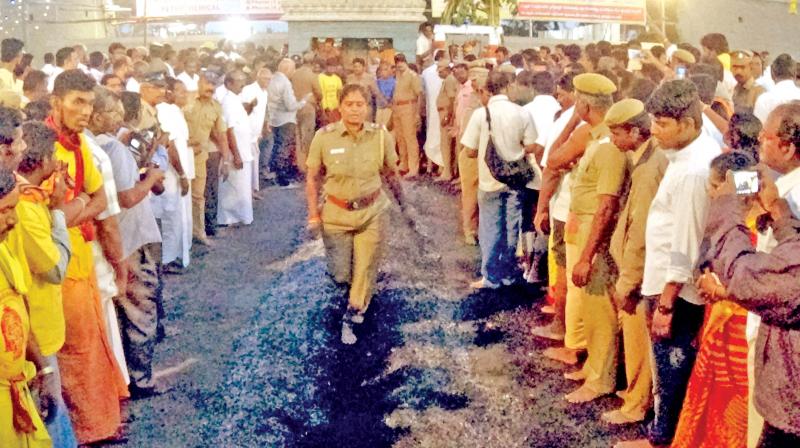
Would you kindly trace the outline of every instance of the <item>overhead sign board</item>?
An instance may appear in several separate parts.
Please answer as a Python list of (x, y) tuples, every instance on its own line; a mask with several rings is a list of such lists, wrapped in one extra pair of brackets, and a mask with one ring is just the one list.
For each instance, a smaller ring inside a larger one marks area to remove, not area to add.
[(573, 21), (578, 22), (601, 23), (645, 24), (647, 15), (646, 8), (646, 0), (518, 0), (518, 17), (531, 20), (542, 21)]
[(278, 17), (282, 15), (280, 0), (137, 0), (136, 12), (137, 16), (158, 17), (205, 16), (241, 16)]

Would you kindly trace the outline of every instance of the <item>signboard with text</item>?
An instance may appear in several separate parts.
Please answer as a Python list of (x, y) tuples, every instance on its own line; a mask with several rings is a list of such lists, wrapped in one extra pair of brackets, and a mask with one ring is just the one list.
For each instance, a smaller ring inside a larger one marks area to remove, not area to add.
[(518, 0), (518, 17), (531, 20), (542, 21), (568, 21), (598, 23), (645, 24), (647, 15), (646, 10), (646, 0)]
[(136, 16), (161, 17), (204, 16), (254, 16), (270, 18), (279, 18), (282, 14), (280, 0), (136, 0)]

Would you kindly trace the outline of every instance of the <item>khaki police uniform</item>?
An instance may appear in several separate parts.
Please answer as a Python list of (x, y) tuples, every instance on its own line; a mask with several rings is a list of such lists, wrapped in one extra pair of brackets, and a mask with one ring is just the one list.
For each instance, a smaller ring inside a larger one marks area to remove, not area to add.
[[(585, 380), (584, 387), (598, 394), (610, 393), (615, 389), (614, 376), (616, 369), (618, 318), (608, 290), (612, 282), (610, 266), (611, 260), (607, 246), (600, 248), (594, 256), (588, 284), (581, 288), (572, 282), (573, 268), (580, 259), (593, 231), (593, 220), (600, 204), (600, 196), (620, 196), (627, 176), (628, 162), (626, 156), (610, 142), (610, 131), (606, 123), (599, 123), (590, 130), (591, 138), (573, 173), (571, 191), (570, 211), (565, 228), (567, 290), (565, 316), (566, 325), (565, 346), (571, 349), (586, 348), (588, 357), (582, 369), (582, 376)], [(581, 74), (573, 80), (576, 91), (585, 95), (600, 96), (610, 96), (617, 88), (609, 79), (597, 74)]]
[[(458, 147), (458, 156), (457, 160), (461, 189), (461, 218), (464, 235), (466, 240), (473, 243), (478, 234), (479, 215), (478, 198), (478, 159), (474, 157), (469, 157), (460, 142), (467, 124), (473, 112), (482, 106), (479, 92), (473, 90), (462, 114), (455, 114), (463, 119), (457, 124), (459, 133), (456, 143)], [(469, 69), (469, 76), (470, 82), (474, 81), (479, 88), (485, 86), (488, 76), (488, 70), (482, 65), (483, 61), (476, 61), (475, 65)]]
[[(616, 266), (614, 289), (618, 297), (639, 296), (643, 276), (645, 256), (645, 234), (648, 211), (669, 162), (652, 137), (632, 153), (628, 153), (631, 166), (630, 176), (622, 196), (621, 208), (616, 227), (610, 242), (610, 253)], [(643, 420), (651, 404), (652, 394), (652, 369), (650, 363), (651, 346), (644, 301), (640, 301), (635, 313), (629, 314), (620, 310), (619, 317), (623, 338), (627, 387), (623, 395), (623, 405), (618, 409), (621, 416), (638, 421)], [(633, 99), (625, 99), (614, 105), (606, 115), (606, 124), (612, 128), (624, 124), (646, 112), (643, 102)], [(620, 308), (624, 303), (617, 303)]]
[(419, 175), (420, 163), (420, 150), (417, 138), (417, 125), (421, 119), (418, 101), (419, 97), (422, 93), (422, 86), (420, 77), (409, 68), (403, 73), (396, 76), (396, 86), (393, 100), (392, 117), (393, 129), (397, 142), (400, 157), (401, 171), (408, 171), (409, 176)]
[[(206, 220), (211, 227), (216, 220), (216, 206), (219, 168), (221, 156), (216, 146), (210, 139), (213, 130), (219, 131), (220, 135), (225, 135), (227, 128), (223, 118), (221, 105), (214, 99), (198, 99), (184, 111), (189, 133), (189, 143), (195, 155), (195, 177), (191, 182), (193, 225), (193, 236), (198, 237), (205, 237), (207, 233)], [(212, 210), (206, 210), (206, 200), (213, 205)]]
[(442, 154), (443, 164), (442, 170), (444, 174), (442, 178), (449, 179), (454, 175), (454, 170), (456, 163), (454, 163), (455, 155), (455, 149), (454, 140), (448, 131), (446, 127), (453, 125), (455, 102), (460, 86), (460, 84), (453, 74), (449, 74), (443, 82), (442, 87), (436, 101), (436, 105), (441, 121), (445, 124), (441, 127), (440, 134), (440, 146)]
[[(315, 132), (317, 115), (316, 108), (316, 100), (306, 102), (306, 105), (297, 111), (297, 129), (298, 143), (296, 148), (297, 154), (297, 166), (300, 172), (305, 173), (306, 169), (305, 162), (310, 144)], [(309, 64), (305, 64), (296, 70), (290, 79), (296, 98), (303, 98), (308, 94), (312, 92), (315, 98), (321, 98), (321, 93), (317, 74), (313, 72)]]
[(382, 242), (386, 225), (386, 211), (391, 203), (382, 188), (382, 173), (395, 172), (398, 161), (394, 138), (384, 127), (373, 123), (365, 123), (363, 128), (355, 137), (348, 132), (341, 120), (319, 130), (312, 141), (307, 162), (309, 170), (318, 169), (324, 176), (323, 186), (325, 201), (321, 214), (323, 238), (329, 271), (336, 282), (350, 284), (349, 307), (352, 311), (363, 312), (367, 309), (375, 287)]

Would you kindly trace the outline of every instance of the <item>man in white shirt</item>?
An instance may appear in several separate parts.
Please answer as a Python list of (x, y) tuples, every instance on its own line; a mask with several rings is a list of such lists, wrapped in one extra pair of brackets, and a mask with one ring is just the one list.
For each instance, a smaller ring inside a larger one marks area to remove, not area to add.
[(140, 93), (142, 80), (143, 80), (149, 69), (149, 65), (143, 61), (138, 61), (133, 63), (133, 67), (132, 72), (127, 79), (125, 90), (131, 92)]
[(416, 43), (416, 62), (420, 69), (426, 68), (433, 63), (433, 55), (434, 51), (433, 44), (433, 25), (432, 25), (426, 21), (419, 26), (419, 34)]
[[(123, 378), (129, 383), (129, 374), (115, 304), (113, 299), (121, 295), (125, 295), (127, 291), (119, 291), (120, 276), (124, 276), (126, 285), (129, 281), (129, 265), (125, 259), (119, 217), (121, 212), (111, 160), (99, 144), (96, 137), (89, 128), (99, 129), (94, 125), (98, 122), (97, 118), (104, 110), (96, 107), (93, 111), (89, 126), (84, 131), (87, 145), (91, 150), (94, 163), (102, 175), (107, 203), (106, 209), (96, 218), (95, 224), (103, 237), (92, 241), (92, 247), (95, 275), (106, 327), (106, 334)], [(132, 369), (138, 373), (143, 369), (132, 359)]]
[(688, 382), (694, 363), (697, 351), (694, 344), (704, 318), (704, 304), (694, 285), (693, 271), (700, 255), (700, 245), (704, 232), (708, 202), (707, 189), (710, 161), (722, 152), (716, 142), (701, 131), (703, 107), (693, 82), (684, 80), (665, 82), (651, 97), (646, 107), (653, 117), (652, 131), (670, 162), (651, 206), (647, 221), (645, 265), (641, 293), (649, 307), (652, 318), (651, 332), (654, 361), (655, 418), (649, 429), (648, 441), (654, 445), (669, 445), (674, 437)]
[(266, 124), (268, 103), (268, 93), (267, 89), (272, 78), (272, 71), (264, 66), (256, 74), (256, 80), (252, 83), (244, 87), (240, 96), (242, 102), (251, 109), (249, 112), (249, 119), (251, 127), (252, 149), (254, 159), (252, 165), (252, 172), (253, 174), (252, 183), (254, 191), (260, 190), (259, 174), (260, 170), (266, 168), (266, 150), (262, 156), (259, 146), (259, 142), (270, 129)]
[(278, 70), (274, 75), (268, 87), (268, 97), (269, 123), (273, 130), (274, 142), (270, 158), (270, 171), (276, 174), (277, 185), (287, 186), (298, 177), (297, 163), (295, 160), (296, 146), (297, 112), (305, 106), (314, 95), (309, 93), (301, 99), (297, 99), (292, 85), (289, 79), (295, 72), (296, 66), (293, 60), (286, 58), (279, 63)]
[[(552, 218), (548, 241), (548, 266), (555, 267), (555, 272), (550, 272), (548, 299), (554, 317), (552, 322), (546, 326), (534, 328), (533, 333), (538, 336), (553, 340), (563, 341), (565, 330), (566, 266), (564, 231), (568, 211), (569, 201), (559, 208), (552, 204), (558, 203), (559, 190), (558, 189), (551, 204)], [(531, 116), (538, 135), (536, 143), (541, 149), (541, 154), (533, 153), (541, 161), (540, 166), (545, 168), (547, 159), (555, 142), (559, 138), (572, 117), (574, 112), (575, 99), (573, 81), (574, 75), (567, 74), (558, 79), (555, 89), (556, 101), (559, 107), (553, 114), (552, 121), (549, 125), (546, 115), (539, 110), (535, 111)], [(562, 178), (562, 184), (569, 183), (569, 173)], [(544, 104), (549, 103), (548, 99), (538, 101)], [(541, 235), (547, 235), (548, 232), (537, 231)], [(568, 185), (565, 190), (570, 190)]]
[(73, 46), (74, 51), (77, 58), (77, 68), (87, 74), (91, 75), (89, 68), (86, 64), (88, 61), (88, 51), (85, 45), (82, 44), (78, 44)]
[(64, 47), (57, 51), (55, 58), (56, 65), (51, 74), (48, 86), (48, 91), (52, 92), (53, 90), (55, 79), (64, 71), (76, 69), (78, 66), (78, 55), (72, 47)]
[[(545, 144), (551, 135), (550, 131), (556, 120), (556, 114), (562, 110), (562, 106), (554, 96), (555, 92), (555, 84), (551, 74), (548, 72), (539, 72), (532, 76), (532, 87), (535, 95), (532, 101), (523, 107), (529, 118), (537, 134), (537, 144), (541, 152), (537, 155), (531, 155), (534, 166), (540, 171), (540, 165), (544, 162), (543, 153), (545, 149)], [(527, 186), (537, 191), (540, 187), (541, 183), (541, 179), (537, 179)]]
[(100, 52), (92, 52), (89, 56), (89, 65), (88, 74), (94, 78), (99, 85), (101, 80), (105, 74), (102, 70), (105, 62), (105, 56)]
[(449, 70), (449, 63), (444, 57), (444, 52), (439, 52), (437, 55), (438, 60), (436, 64), (431, 65), (422, 71), (421, 77), (425, 101), (426, 113), (426, 137), (423, 149), (430, 163), (431, 161), (442, 168), (444, 162), (442, 157), (440, 115), (437, 106), (437, 100), (444, 81), (440, 76), (440, 70)]
[(44, 73), (51, 77), (53, 73), (56, 68), (54, 64), (55, 60), (55, 57), (53, 53), (46, 53), (44, 56), (44, 64), (41, 69)]
[(199, 77), (198, 73), (199, 67), (198, 61), (194, 59), (188, 59), (184, 65), (184, 71), (177, 76), (177, 79), (182, 82), (191, 96), (196, 96), (198, 89)]
[(540, 274), (545, 273), (543, 267), (546, 262), (547, 242), (548, 238), (546, 234), (535, 232), (533, 224), (533, 217), (538, 199), (539, 190), (541, 186), (541, 173), (540, 160), (544, 147), (540, 142), (546, 139), (556, 118), (556, 114), (561, 110), (561, 106), (554, 96), (555, 90), (555, 85), (552, 75), (548, 72), (538, 72), (529, 77), (530, 85), (525, 87), (531, 88), (534, 95), (533, 100), (524, 106), (523, 110), (527, 118), (531, 121), (537, 136), (537, 142), (534, 146), (534, 153), (528, 155), (528, 161), (537, 170), (537, 177), (528, 184), (529, 193), (523, 206), (522, 230), (526, 240), (527, 253), (531, 254), (528, 272), (526, 272), (526, 279), (531, 283), (539, 283), (546, 282), (544, 278), (540, 278)]
[(770, 67), (773, 80), (775, 84), (773, 88), (760, 96), (756, 101), (754, 109), (754, 114), (764, 125), (770, 113), (778, 106), (792, 101), (800, 99), (800, 89), (796, 84), (796, 62), (787, 54), (780, 54), (773, 62)]
[(224, 119), (228, 127), (228, 141), (232, 152), (238, 152), (240, 166), (234, 166), (228, 173), (227, 178), (220, 179), (217, 219), (219, 225), (251, 224), (253, 220), (252, 193), (252, 167), (253, 159), (252, 144), (253, 140), (250, 120), (243, 104), (239, 96), (247, 80), (246, 74), (239, 70), (234, 70), (226, 75), (225, 80), (226, 93), (221, 101)]
[[(529, 120), (525, 120), (522, 108), (509, 100), (507, 93), (511, 82), (506, 73), (492, 72), (489, 77), (481, 99), (485, 106), (474, 111), (467, 125), (461, 141), (468, 156), (478, 158), (479, 239), (481, 250), (481, 279), (471, 284), (472, 288), (478, 289), (489, 288), (493, 289), (513, 284), (521, 279), (516, 257), (517, 240), (521, 223), (521, 196), (525, 192), (511, 189), (493, 177), (485, 161), (486, 152), (490, 136), (496, 151), (504, 160), (518, 160), (526, 155), (524, 146), (532, 145), (536, 139), (535, 131)], [(490, 132), (489, 119), (493, 125)]]
[[(190, 193), (182, 194), (180, 184), (181, 176), (171, 164), (165, 169), (165, 191), (160, 198), (165, 212), (160, 219), (163, 232), (162, 262), (166, 267), (171, 263), (184, 268), (190, 264), (190, 251), (192, 244), (192, 201)], [(177, 153), (183, 172), (183, 178), (190, 183), (195, 179), (194, 153), (188, 145), (189, 129), (182, 110), (187, 104), (187, 92), (182, 83), (175, 78), (166, 80), (166, 99), (156, 105), (158, 121), (161, 130), (169, 135), (169, 140)]]

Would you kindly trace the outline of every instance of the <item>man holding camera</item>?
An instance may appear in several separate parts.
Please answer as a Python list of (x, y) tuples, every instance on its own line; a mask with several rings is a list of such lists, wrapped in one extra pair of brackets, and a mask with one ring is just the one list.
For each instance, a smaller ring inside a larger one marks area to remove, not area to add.
[(778, 107), (769, 117), (760, 138), (762, 160), (771, 167), (781, 165), (783, 175), (773, 184), (766, 169), (760, 171), (760, 186), (755, 207), (762, 217), (759, 221), (769, 225), (774, 239), (770, 253), (755, 252), (745, 222), (746, 216), (751, 212), (737, 192), (730, 172), (727, 181), (711, 192), (709, 219), (706, 231), (710, 237), (713, 274), (705, 274), (697, 283), (706, 298), (712, 302), (724, 298), (737, 303), (761, 319), (755, 350), (755, 389), (753, 403), (765, 422), (758, 447), (799, 446), (800, 442), (800, 394), (796, 386), (800, 381), (800, 359), (797, 355), (800, 345), (800, 285), (797, 281), (800, 271), (800, 225), (797, 201), (800, 181), (796, 180), (799, 172), (798, 151), (800, 143), (800, 101)]
[(141, 398), (155, 393), (152, 376), (152, 359), (157, 336), (157, 313), (158, 257), (160, 253), (161, 235), (148, 198), (151, 190), (164, 179), (164, 171), (155, 167), (140, 168), (131, 150), (115, 136), (122, 121), (122, 105), (118, 98), (106, 89), (97, 88), (93, 113), (90, 123), (97, 142), (107, 154), (111, 162), (121, 212), (118, 217), (123, 249), (123, 257), (129, 269), (129, 286), (123, 295), (116, 299), (120, 312), (120, 320), (124, 337), (126, 359), (131, 377), (130, 391), (133, 398)]

